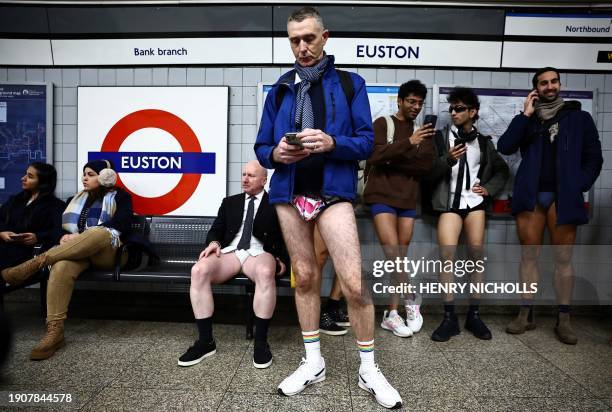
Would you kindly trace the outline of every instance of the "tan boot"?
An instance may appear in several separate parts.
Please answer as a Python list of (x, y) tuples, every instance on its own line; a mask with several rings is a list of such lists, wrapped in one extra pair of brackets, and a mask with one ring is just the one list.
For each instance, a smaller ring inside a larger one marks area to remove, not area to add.
[(30, 356), (30, 360), (42, 360), (50, 358), (64, 343), (64, 320), (48, 321), (47, 324), (47, 333), (38, 344), (33, 349)]
[(16, 286), (23, 283), (41, 269), (46, 264), (47, 256), (43, 254), (35, 257), (19, 265), (3, 270), (1, 274), (5, 281), (12, 286)]
[(570, 324), (570, 318), (569, 313), (558, 313), (558, 319), (557, 324), (554, 329), (557, 336), (561, 342), (566, 344), (573, 345), (577, 344), (577, 337), (574, 332)]
[(532, 308), (526, 307), (521, 307), (518, 316), (512, 321), (508, 324), (506, 328), (506, 332), (512, 334), (522, 334), (526, 331), (535, 329), (536, 325), (534, 321), (528, 321), (529, 313)]

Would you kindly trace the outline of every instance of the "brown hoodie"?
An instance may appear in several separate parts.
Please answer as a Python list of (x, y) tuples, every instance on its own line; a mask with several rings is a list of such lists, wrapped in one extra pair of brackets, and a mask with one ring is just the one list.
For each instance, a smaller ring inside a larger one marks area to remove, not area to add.
[(402, 121), (391, 115), (395, 126), (394, 140), (392, 144), (387, 144), (387, 127), (384, 117), (377, 118), (373, 124), (375, 137), (373, 153), (366, 163), (366, 182), (364, 192), (364, 200), (366, 204), (381, 203), (394, 207), (405, 209), (416, 209), (419, 194), (420, 178), (433, 167), (434, 154), (433, 139), (426, 139), (419, 145), (412, 145), (409, 140), (413, 132), (413, 121)]

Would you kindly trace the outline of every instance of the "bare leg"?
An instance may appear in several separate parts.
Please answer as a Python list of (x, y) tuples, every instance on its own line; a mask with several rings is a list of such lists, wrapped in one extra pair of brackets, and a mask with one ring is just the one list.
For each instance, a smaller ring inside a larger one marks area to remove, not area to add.
[[(544, 232), (546, 220), (546, 210), (537, 205), (534, 211), (529, 211), (518, 214), (516, 220), (518, 236), (521, 244), (521, 259), (519, 273), (521, 282), (526, 285), (539, 282), (538, 258), (541, 251), (542, 237)], [(533, 294), (522, 294), (523, 301), (533, 300)]]
[(276, 302), (276, 292), (275, 277), (276, 263), (275, 259), (271, 254), (266, 252), (257, 256), (249, 256), (243, 265), (243, 273), (256, 284), (253, 305), (253, 309), (256, 316), (262, 319), (270, 319), (273, 314)]
[(365, 342), (373, 340), (374, 332), (374, 308), (362, 285), (361, 272), (361, 253), (355, 217), (352, 205), (346, 201), (329, 207), (319, 216), (318, 225), (322, 237), (328, 247), (330, 254), (343, 288), (343, 293), (348, 303), (349, 315), (357, 340)]
[[(439, 218), (437, 231), (438, 241), (442, 261), (443, 265), (443, 269), (440, 274), (440, 282), (447, 285), (453, 282), (453, 272), (449, 270), (444, 270), (448, 267), (452, 266), (445, 263), (448, 261), (453, 261), (455, 256), (456, 250), (463, 224), (463, 220), (458, 214), (449, 212), (450, 213), (442, 213)], [(453, 301), (453, 293), (444, 293), (442, 297), (444, 302), (449, 302)]]
[(190, 298), (193, 311), (196, 319), (208, 318), (212, 316), (214, 311), (214, 303), (211, 284), (222, 283), (228, 280), (237, 274), (241, 270), (240, 262), (233, 252), (232, 253), (222, 254), (218, 257), (214, 254), (208, 256), (199, 260), (191, 269), (191, 275)]
[(556, 209), (554, 204), (548, 209), (547, 220), (547, 224), (551, 237), (551, 243), (553, 244), (555, 265), (554, 276), (554, 283), (558, 304), (563, 305), (570, 305), (572, 296), (574, 280), (572, 262), (572, 249), (575, 242), (577, 225), (557, 225)]
[[(485, 231), (485, 213), (482, 209), (477, 211), (470, 212), (464, 220), (464, 227), (467, 245), (470, 258), (473, 262), (484, 259), (484, 250), (483, 250)], [(471, 273), (471, 284), (481, 284), (484, 280), (484, 271), (475, 271)], [(480, 299), (480, 293), (474, 293), (470, 296), (474, 299)]]
[(300, 324), (302, 331), (314, 331), (319, 328), (320, 308), (320, 285), (321, 273), (318, 267), (314, 250), (313, 228), (314, 224), (310, 222), (304, 222), (293, 207), (288, 204), (275, 204), (276, 210), (285, 242), (290, 258), (296, 281), (295, 298)]

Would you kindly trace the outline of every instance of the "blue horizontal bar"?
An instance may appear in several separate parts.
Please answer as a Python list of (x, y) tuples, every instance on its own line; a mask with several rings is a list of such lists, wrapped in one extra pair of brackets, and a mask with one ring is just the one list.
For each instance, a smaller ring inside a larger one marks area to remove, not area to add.
[(115, 170), (119, 173), (166, 173), (199, 174), (215, 174), (216, 153), (184, 152), (88, 152), (88, 161), (103, 159), (110, 160), (113, 164)]

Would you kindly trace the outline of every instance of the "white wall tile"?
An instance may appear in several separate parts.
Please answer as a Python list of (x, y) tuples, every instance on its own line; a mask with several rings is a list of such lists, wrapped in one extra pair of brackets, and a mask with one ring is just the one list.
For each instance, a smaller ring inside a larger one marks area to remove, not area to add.
[(82, 86), (97, 86), (98, 84), (98, 69), (87, 68), (85, 69), (81, 69), (80, 80), (79, 85)]
[(187, 85), (205, 85), (205, 69), (203, 68), (187, 68)]
[(176, 86), (183, 86), (187, 84), (187, 75), (186, 68), (170, 68), (169, 71), (168, 84)]

